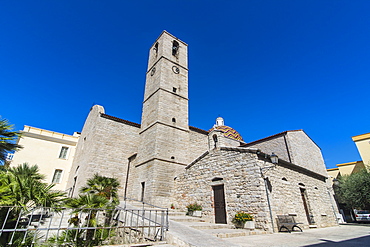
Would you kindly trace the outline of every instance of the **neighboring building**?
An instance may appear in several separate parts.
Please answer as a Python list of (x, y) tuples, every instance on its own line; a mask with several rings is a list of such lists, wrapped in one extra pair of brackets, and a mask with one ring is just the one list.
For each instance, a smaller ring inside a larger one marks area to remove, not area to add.
[(333, 179), (337, 179), (342, 176), (346, 175), (350, 175), (359, 171), (362, 169), (368, 169), (368, 166), (370, 166), (370, 133), (366, 133), (368, 134), (356, 135), (358, 136), (353, 136), (352, 139), (355, 143), (362, 160), (363, 161), (357, 161), (339, 164), (336, 164), (337, 168), (335, 168), (327, 169), (328, 175), (333, 183)]
[[(352, 139), (355, 143), (359, 153), (363, 161), (357, 161), (339, 164), (338, 163), (336, 168), (327, 169), (327, 172), (330, 179), (332, 185), (334, 186), (335, 182), (339, 183), (338, 179), (343, 176), (348, 175), (352, 175), (350, 174), (356, 173), (363, 169), (368, 169), (370, 162), (370, 133), (355, 136), (353, 136)], [(356, 220), (353, 214), (353, 211), (348, 209), (344, 204), (338, 202), (337, 198), (335, 198), (337, 202), (338, 208), (346, 222), (352, 222)]]
[(366, 167), (362, 161), (354, 161), (356, 162), (351, 162), (340, 164), (336, 164), (337, 168), (335, 168), (327, 169), (327, 172), (332, 182), (333, 182), (333, 179), (337, 179), (342, 176), (345, 175), (350, 175), (353, 173), (355, 173)]
[(75, 150), (79, 135), (76, 132), (73, 136), (33, 127), (29, 126), (25, 126), (22, 132), (22, 136), (18, 141), (19, 146), (20, 145), (24, 147), (14, 154), (11, 162), (11, 166), (15, 166), (20, 164), (27, 163), (31, 165), (37, 164), (40, 170), (40, 173), (46, 175), (45, 182), (50, 183), (54, 183), (55, 185), (54, 189), (65, 191), (68, 178), (74, 156)]
[(363, 162), (365, 166), (370, 165), (370, 133), (366, 133), (368, 134), (356, 135), (358, 136), (353, 136), (352, 139), (355, 143), (360, 154), (362, 161)]
[[(326, 183), (327, 175), (320, 148), (301, 130), (288, 131), (253, 142), (246, 143), (238, 132), (225, 125), (221, 117), (217, 118), (215, 125), (208, 131), (189, 126), (188, 119), (188, 85), (187, 44), (165, 31), (164, 31), (150, 48), (141, 123), (135, 123), (106, 114), (102, 106), (96, 105), (91, 108), (78, 141), (74, 160), (70, 172), (67, 187), (70, 196), (76, 196), (79, 190), (94, 173), (117, 178), (121, 185), (119, 193), (122, 199), (126, 197), (165, 207), (172, 205), (185, 211), (187, 204), (197, 202), (202, 204), (205, 218), (211, 222), (231, 224), (231, 219), (237, 211), (242, 210), (255, 215), (257, 228), (269, 231), (277, 228), (276, 217), (280, 214), (288, 214), (295, 215), (297, 220), (304, 223), (304, 227), (323, 227), (336, 225), (336, 213), (331, 195)], [(273, 151), (280, 157), (277, 164), (272, 164), (271, 158)]]

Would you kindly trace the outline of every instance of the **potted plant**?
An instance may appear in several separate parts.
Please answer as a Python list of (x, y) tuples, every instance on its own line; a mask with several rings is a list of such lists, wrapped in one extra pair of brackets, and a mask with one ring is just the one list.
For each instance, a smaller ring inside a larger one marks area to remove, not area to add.
[(253, 220), (253, 216), (247, 213), (241, 211), (236, 213), (232, 221), (235, 224), (236, 228), (240, 228), (253, 229), (255, 228), (255, 225)]
[(191, 216), (201, 217), (202, 206), (201, 205), (196, 203), (191, 203), (193, 204), (190, 204), (186, 206), (188, 211), (187, 214)]

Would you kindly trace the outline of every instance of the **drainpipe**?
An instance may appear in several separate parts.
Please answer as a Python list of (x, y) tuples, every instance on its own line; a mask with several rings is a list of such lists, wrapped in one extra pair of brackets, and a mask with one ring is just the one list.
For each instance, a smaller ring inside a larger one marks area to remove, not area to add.
[(271, 206), (269, 194), (268, 192), (267, 179), (264, 175), (261, 166), (260, 169), (261, 175), (264, 181), (265, 188), (267, 199), (268, 205), (270, 216), (272, 228), (273, 233), (275, 232), (274, 227), (274, 223), (273, 219)]

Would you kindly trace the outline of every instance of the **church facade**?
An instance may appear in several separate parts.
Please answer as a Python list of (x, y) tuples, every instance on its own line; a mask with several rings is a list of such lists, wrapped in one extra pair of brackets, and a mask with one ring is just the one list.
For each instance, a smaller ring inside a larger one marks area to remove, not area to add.
[[(187, 44), (167, 32), (163, 32), (150, 48), (141, 123), (135, 123), (106, 114), (103, 106), (96, 105), (91, 108), (78, 141), (66, 188), (70, 196), (77, 196), (79, 190), (85, 183), (87, 179), (98, 173), (105, 176), (118, 178), (121, 185), (119, 193), (121, 199), (130, 198), (165, 207), (172, 205), (177, 209), (185, 210), (188, 204), (197, 202), (202, 205), (204, 218), (211, 222), (229, 224), (237, 211), (244, 211), (254, 216), (257, 228), (270, 231), (277, 228), (276, 215), (284, 214), (294, 215), (297, 221), (304, 223), (304, 227), (323, 227), (337, 225), (336, 216), (337, 210), (327, 184), (327, 175), (320, 148), (301, 130), (283, 132), (254, 142), (246, 143), (237, 131), (225, 125), (223, 118), (218, 118), (214, 127), (207, 131), (188, 125), (188, 59)], [(271, 158), (274, 154), (279, 157), (278, 162), (272, 163)]]

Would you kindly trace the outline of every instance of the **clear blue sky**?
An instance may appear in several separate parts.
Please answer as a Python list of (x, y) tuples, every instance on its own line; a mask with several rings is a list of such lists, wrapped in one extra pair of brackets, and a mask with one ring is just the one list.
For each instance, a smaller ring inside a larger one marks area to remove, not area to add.
[(2, 91), (0, 99), (0, 115), (10, 121), (19, 130), (28, 125), (69, 134), (81, 130), (90, 108), (93, 104), (104, 105), (107, 114), (135, 122), (140, 122), (148, 52), (149, 48), (162, 31), (166, 30), (189, 44), (189, 113), (190, 125), (207, 130), (213, 126), (216, 117), (223, 116), (225, 123), (240, 132), (244, 139), (249, 142), (287, 130), (302, 129), (321, 147), (327, 167), (332, 168), (338, 163), (361, 160), (351, 136), (370, 132), (369, 98), (370, 84), (370, 1), (353, 0), (349, 1), (334, 0), (304, 1), (291, 0), (205, 1), (188, 0), (156, 1), (66, 1), (20, 1), (0, 0), (0, 80)]

